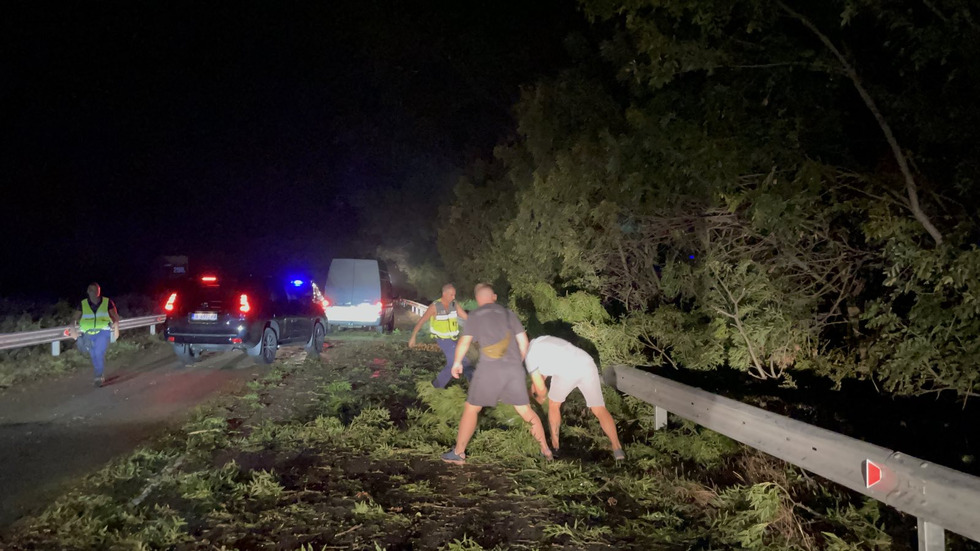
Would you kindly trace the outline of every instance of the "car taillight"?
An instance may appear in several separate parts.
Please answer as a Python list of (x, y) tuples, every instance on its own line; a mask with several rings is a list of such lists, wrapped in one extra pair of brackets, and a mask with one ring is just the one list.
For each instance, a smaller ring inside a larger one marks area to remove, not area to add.
[(213, 283), (217, 282), (217, 276), (207, 275), (203, 276), (199, 279), (203, 282), (208, 283)]
[(174, 309), (177, 296), (177, 292), (173, 292), (169, 297), (163, 309), (167, 312), (172, 312)]
[(326, 310), (330, 305), (330, 303), (328, 299), (324, 298), (320, 301), (321, 308), (326, 312)]
[(245, 294), (240, 294), (240, 305), (239, 309), (241, 313), (248, 313), (251, 309), (249, 302), (248, 296)]

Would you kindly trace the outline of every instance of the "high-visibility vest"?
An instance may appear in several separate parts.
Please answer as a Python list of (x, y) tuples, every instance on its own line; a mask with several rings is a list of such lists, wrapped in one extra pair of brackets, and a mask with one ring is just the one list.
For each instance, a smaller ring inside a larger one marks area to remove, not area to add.
[(108, 308), (110, 302), (108, 298), (102, 297), (101, 302), (94, 313), (87, 299), (81, 301), (81, 306), (82, 316), (79, 323), (80, 330), (89, 334), (96, 334), (103, 330), (111, 329), (109, 325), (111, 321)]
[(455, 301), (451, 302), (448, 308), (444, 307), (441, 300), (437, 300), (433, 304), (435, 307), (435, 316), (430, 322), (430, 332), (438, 338), (447, 339), (456, 339), (459, 333), (458, 318)]

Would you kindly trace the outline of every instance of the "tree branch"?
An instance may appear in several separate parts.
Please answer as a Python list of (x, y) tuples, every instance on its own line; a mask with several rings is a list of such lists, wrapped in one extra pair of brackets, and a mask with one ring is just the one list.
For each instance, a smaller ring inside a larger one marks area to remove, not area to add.
[(816, 36), (826, 46), (842, 65), (845, 73), (852, 82), (867, 107), (871, 112), (883, 133), (888, 143), (904, 177), (909, 201), (909, 207), (915, 217), (935, 241), (937, 245), (941, 245), (944, 237), (932, 223), (928, 216), (922, 209), (919, 203), (917, 187), (906, 157), (902, 151), (889, 125), (878, 108), (873, 99), (864, 87), (855, 70), (828, 37), (821, 32), (815, 25), (802, 15), (788, 7), (784, 2), (780, 1), (776, 3), (783, 11), (799, 21)]

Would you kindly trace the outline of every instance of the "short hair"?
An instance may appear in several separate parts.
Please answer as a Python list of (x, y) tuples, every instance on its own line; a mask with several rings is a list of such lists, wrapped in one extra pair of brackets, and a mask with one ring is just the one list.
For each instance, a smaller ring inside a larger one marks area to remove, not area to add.
[(487, 291), (493, 293), (494, 291), (492, 285), (488, 283), (483, 283), (481, 282), (476, 285), (474, 289), (474, 296), (479, 295), (483, 291)]
[(447, 283), (442, 286), (442, 291), (444, 292), (449, 289), (451, 288), (455, 290), (455, 285), (452, 283)]
[(93, 286), (101, 290), (101, 286), (96, 282), (92, 282), (88, 285), (87, 289), (89, 287), (93, 287)]

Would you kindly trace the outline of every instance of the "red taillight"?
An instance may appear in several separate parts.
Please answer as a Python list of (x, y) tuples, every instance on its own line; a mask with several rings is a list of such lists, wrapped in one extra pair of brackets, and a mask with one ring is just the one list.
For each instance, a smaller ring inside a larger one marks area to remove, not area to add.
[(173, 292), (169, 297), (163, 309), (167, 312), (173, 312), (175, 303), (177, 296), (177, 292)]
[(217, 277), (215, 276), (208, 275), (207, 276), (203, 276), (199, 279), (203, 282), (208, 283), (213, 283), (217, 281)]
[(248, 313), (251, 309), (249, 302), (248, 296), (245, 294), (241, 294), (240, 297), (240, 309), (239, 307), (241, 313)]
[(320, 305), (325, 312), (326, 310), (330, 305), (330, 303), (328, 299), (324, 298), (320, 301)]

